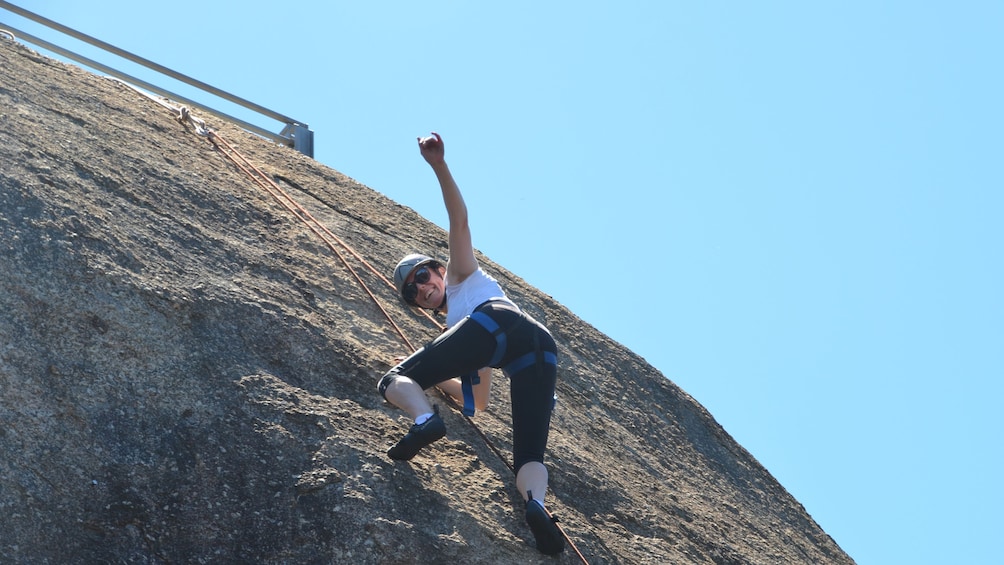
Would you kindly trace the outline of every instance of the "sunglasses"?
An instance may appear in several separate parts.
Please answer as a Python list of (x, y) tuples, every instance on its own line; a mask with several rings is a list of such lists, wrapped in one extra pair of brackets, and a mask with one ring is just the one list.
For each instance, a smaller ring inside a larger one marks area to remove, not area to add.
[(416, 271), (412, 282), (406, 284), (402, 292), (402, 296), (407, 303), (414, 305), (416, 304), (415, 299), (417, 298), (418, 290), (417, 285), (428, 283), (431, 277), (431, 270), (427, 267), (423, 266)]

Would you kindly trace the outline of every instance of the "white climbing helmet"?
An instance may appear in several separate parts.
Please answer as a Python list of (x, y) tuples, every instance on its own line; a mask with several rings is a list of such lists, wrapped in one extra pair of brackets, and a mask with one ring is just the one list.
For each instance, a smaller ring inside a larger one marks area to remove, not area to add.
[(399, 261), (394, 271), (394, 282), (399, 294), (403, 294), (405, 283), (409, 275), (413, 270), (422, 265), (432, 263), (438, 264), (440, 263), (431, 257), (421, 254), (409, 254)]

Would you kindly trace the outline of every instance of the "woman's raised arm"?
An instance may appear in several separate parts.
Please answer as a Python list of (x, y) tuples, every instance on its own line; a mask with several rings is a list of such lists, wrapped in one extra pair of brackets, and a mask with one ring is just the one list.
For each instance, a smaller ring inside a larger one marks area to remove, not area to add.
[(447, 275), (451, 284), (456, 284), (462, 281), (477, 270), (478, 264), (474, 253), (466, 204), (445, 160), (445, 147), (438, 133), (432, 132), (431, 136), (418, 139), (421, 154), (432, 168), (436, 175), (440, 185), (444, 202), (449, 218), (449, 259)]

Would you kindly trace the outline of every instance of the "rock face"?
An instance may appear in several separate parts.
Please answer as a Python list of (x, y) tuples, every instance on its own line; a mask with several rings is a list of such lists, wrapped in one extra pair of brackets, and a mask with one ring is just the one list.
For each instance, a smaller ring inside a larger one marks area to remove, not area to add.
[[(407, 430), (408, 420), (375, 393), (376, 380), (407, 348), (334, 251), (191, 128), (174, 120), (168, 111), (116, 82), (49, 59), (5, 38), (0, 45), (0, 483), (0, 563), (429, 563), (579, 563), (571, 551), (553, 560), (535, 552), (509, 468), (456, 410), (444, 409), (449, 435), (407, 464), (388, 460), (384, 451)], [(548, 505), (590, 563), (852, 563), (791, 496), (689, 396), (638, 357), (487, 258), (481, 259), (517, 302), (552, 329), (563, 357), (548, 455), (553, 482)], [(388, 274), (399, 257), (416, 249), (445, 254), (445, 233), (410, 210), (316, 162), (215, 120), (209, 124), (379, 271)], [(439, 333), (432, 323), (400, 304), (386, 284), (351, 257), (350, 263), (408, 337), (420, 345)], [(491, 408), (473, 420), (488, 440), (509, 458), (508, 388), (499, 375)]]

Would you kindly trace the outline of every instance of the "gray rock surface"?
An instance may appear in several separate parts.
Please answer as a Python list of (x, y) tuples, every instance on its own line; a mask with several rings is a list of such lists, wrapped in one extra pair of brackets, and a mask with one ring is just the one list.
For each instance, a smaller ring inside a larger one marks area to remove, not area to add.
[[(0, 563), (577, 563), (572, 553), (549, 559), (534, 551), (509, 469), (455, 410), (444, 409), (449, 435), (408, 463), (394, 463), (383, 453), (409, 426), (402, 413), (381, 401), (374, 382), (407, 347), (331, 249), (190, 127), (174, 120), (169, 112), (120, 84), (50, 59), (7, 39), (0, 40), (0, 502)], [(560, 346), (559, 397), (548, 450), (553, 483), (549, 506), (590, 563), (849, 563), (853, 562), (754, 458), (733, 440), (702, 407), (646, 362), (486, 257), (481, 259), (517, 302), (552, 329)], [(210, 125), (385, 275), (401, 255), (416, 250), (445, 254), (445, 233), (413, 212), (307, 157), (212, 119)], [(399, 304), (392, 291), (354, 259), (351, 263), (409, 338), (419, 345), (438, 334), (434, 324)], [(500, 375), (491, 408), (473, 421), (509, 457), (508, 389)]]

